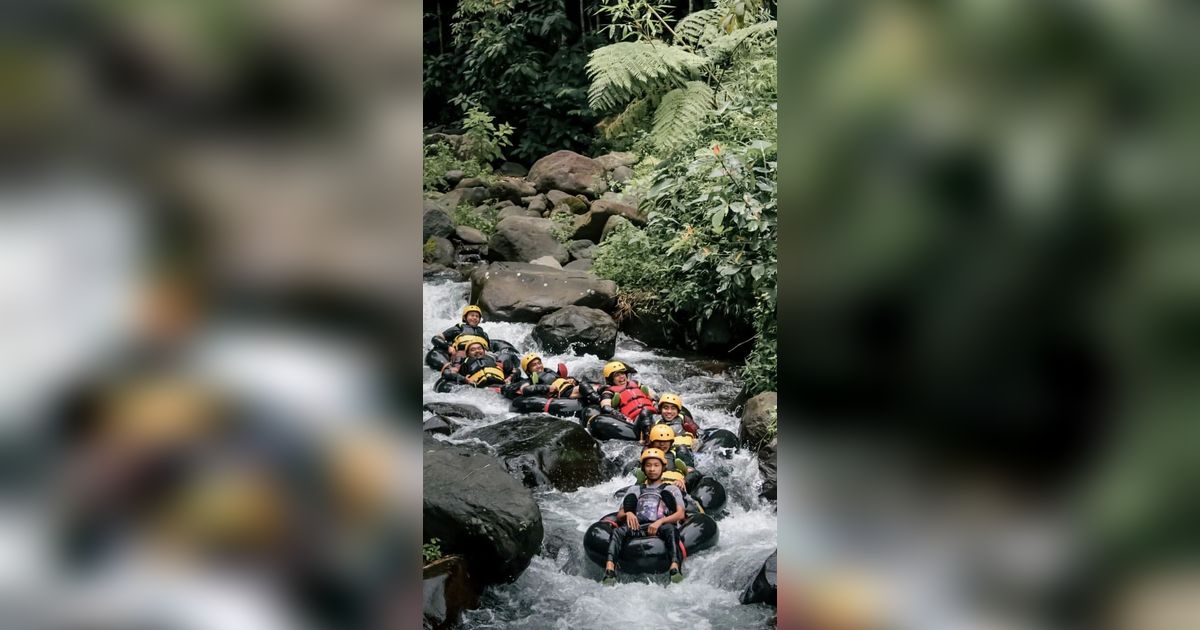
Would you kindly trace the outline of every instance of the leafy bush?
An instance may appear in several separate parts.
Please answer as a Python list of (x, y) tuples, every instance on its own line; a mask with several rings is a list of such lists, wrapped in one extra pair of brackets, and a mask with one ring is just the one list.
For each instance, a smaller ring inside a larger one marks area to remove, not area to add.
[(512, 132), (512, 127), (506, 123), (495, 125), (493, 116), (475, 104), (463, 99), (461, 102), (465, 111), (463, 122), (464, 133), (463, 138), (463, 149), (469, 158), (481, 164), (489, 164), (496, 160), (504, 158), (501, 148), (512, 145), (509, 137)]
[(431, 541), (422, 545), (422, 553), (424, 561), (427, 564), (431, 563), (443, 557), (442, 551), (440, 547), (440, 540), (436, 537), (431, 539)]
[(436, 242), (432, 236), (424, 244), (422, 249), (423, 253), (423, 261), (427, 263), (431, 261), (436, 251)]
[(443, 175), (448, 171), (459, 170), (463, 172), (465, 177), (480, 177), (486, 179), (491, 176), (491, 167), (474, 160), (463, 160), (458, 157), (456, 149), (447, 142), (441, 141), (425, 145), (423, 156), (423, 187), (426, 192), (445, 188), (447, 184)]
[(490, 205), (475, 207), (464, 203), (457, 206), (451, 213), (451, 217), (455, 224), (468, 226), (479, 230), (487, 236), (494, 234), (498, 220), (499, 209)]
[(553, 224), (551, 231), (554, 237), (564, 245), (569, 244), (574, 233), (574, 215), (568, 212), (563, 212), (552, 212), (549, 217)]

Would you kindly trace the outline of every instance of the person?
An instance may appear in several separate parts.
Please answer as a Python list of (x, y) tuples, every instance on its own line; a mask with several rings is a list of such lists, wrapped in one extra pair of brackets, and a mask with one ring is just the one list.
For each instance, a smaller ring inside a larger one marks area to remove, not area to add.
[[(436, 335), (432, 339), (432, 343), (436, 347), (453, 352), (453, 347), (459, 345), (456, 339), (465, 335), (479, 337), (485, 340), (488, 348), (490, 348), (490, 338), (480, 325), (482, 321), (482, 310), (476, 305), (468, 305), (463, 309), (461, 323), (456, 324)], [(459, 353), (450, 358), (462, 359), (463, 355)]]
[[(649, 441), (648, 448), (656, 448), (663, 452), (666, 459), (662, 475), (664, 479), (677, 487), (682, 491), (687, 492), (685, 477), (694, 470), (674, 451), (675, 433), (669, 425), (659, 424), (651, 428), (649, 435)], [(646, 477), (642, 470), (639, 466), (633, 471), (638, 483), (643, 483)]]
[(611, 585), (616, 583), (616, 560), (619, 556), (627, 539), (633, 537), (657, 536), (664, 541), (670, 561), (669, 574), (672, 582), (677, 583), (683, 580), (680, 563), (680, 538), (676, 524), (685, 519), (683, 494), (675, 485), (664, 483), (662, 475), (667, 459), (662, 450), (647, 447), (641, 454), (640, 463), (647, 480), (632, 487), (624, 496), (616, 517), (618, 525), (611, 533), (603, 584)]
[(603, 375), (606, 384), (600, 395), (600, 405), (603, 411), (610, 412), (615, 408), (630, 422), (635, 423), (637, 435), (643, 436), (653, 424), (653, 414), (657, 411), (653, 401), (657, 396), (654, 390), (629, 378), (629, 374), (632, 370), (621, 361), (611, 361), (604, 366)]
[(522, 396), (539, 396), (552, 397), (552, 385), (562, 377), (559, 372), (551, 370), (545, 368), (541, 357), (535, 353), (528, 353), (519, 361), (519, 369), (525, 374), (523, 378), (516, 375), (504, 389), (503, 393), (509, 398), (516, 398)]
[(442, 373), (448, 380), (468, 383), (476, 387), (503, 386), (509, 381), (511, 375), (506, 375), (500, 362), (493, 356), (487, 353), (488, 340), (471, 334), (458, 337), (457, 344), (458, 350), (465, 350), (466, 356), (460, 360), (456, 359), (449, 362), (442, 368)]
[(699, 435), (699, 428), (693, 418), (682, 414), (683, 406), (683, 399), (675, 394), (665, 393), (659, 397), (658, 404), (659, 414), (658, 423), (670, 425), (676, 435), (690, 434), (694, 438)]

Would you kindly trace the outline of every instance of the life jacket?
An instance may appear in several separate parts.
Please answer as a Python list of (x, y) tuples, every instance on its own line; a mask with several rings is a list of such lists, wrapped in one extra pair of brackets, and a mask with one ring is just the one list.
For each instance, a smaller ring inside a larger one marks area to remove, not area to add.
[(574, 385), (570, 380), (563, 378), (555, 378), (553, 382), (550, 385), (550, 397), (560, 397), (569, 396), (570, 393)]
[(641, 388), (639, 384), (629, 379), (623, 386), (610, 386), (607, 390), (614, 393), (614, 404), (625, 417), (634, 421), (643, 410), (657, 412), (654, 402)]
[(528, 380), (530, 384), (539, 385), (549, 385), (559, 378), (559, 374), (555, 371), (546, 369), (543, 369), (537, 372), (529, 374)]
[(464, 336), (477, 336), (487, 340), (490, 346), (490, 338), (481, 326), (471, 326), (461, 322), (445, 332), (454, 332), (453, 336), (445, 335), (452, 339), (452, 345), (457, 346), (459, 337)]
[[(676, 461), (676, 454), (673, 448), (664, 451), (667, 461), (664, 466), (663, 471), (661, 476), (664, 481), (668, 482), (672, 482), (676, 480), (685, 479), (685, 475), (678, 471)], [(637, 471), (642, 470), (638, 467)]]
[(499, 384), (503, 382), (505, 378), (503, 370), (499, 367), (495, 358), (489, 355), (474, 359), (468, 358), (459, 369), (459, 373), (465, 376), (470, 383), (476, 387)]

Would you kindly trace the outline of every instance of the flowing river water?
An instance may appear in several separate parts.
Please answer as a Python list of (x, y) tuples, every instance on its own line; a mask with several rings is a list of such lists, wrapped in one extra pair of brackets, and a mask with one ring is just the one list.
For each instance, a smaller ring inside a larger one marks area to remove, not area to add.
[[(483, 595), (480, 608), (463, 615), (464, 628), (585, 628), (639, 625), (652, 618), (671, 626), (694, 629), (767, 627), (776, 609), (763, 604), (741, 605), (738, 596), (777, 545), (777, 518), (775, 504), (757, 497), (761, 484), (755, 455), (742, 449), (727, 459), (716, 454), (697, 453), (696, 468), (718, 479), (729, 493), (725, 516), (718, 521), (720, 536), (717, 546), (688, 557), (684, 566), (685, 582), (668, 586), (663, 577), (627, 578), (613, 588), (600, 585), (601, 570), (586, 558), (582, 544), (585, 531), (598, 518), (618, 507), (613, 493), (633, 483), (632, 475), (619, 474), (597, 485), (570, 492), (535, 490), (534, 496), (541, 509), (545, 533), (542, 548), (527, 570), (512, 584), (490, 587)], [(741, 387), (730, 371), (709, 372), (697, 362), (647, 348), (622, 334), (618, 339), (616, 357), (638, 370), (638, 379), (660, 392), (678, 392), (702, 428), (716, 427), (738, 432), (738, 419), (725, 410)], [(452, 442), (480, 442), (461, 435), (470, 429), (496, 423), (519, 414), (508, 411), (509, 401), (489, 390), (473, 390), (439, 393), (432, 390), (438, 375), (426, 368), (423, 386), (424, 401), (461, 402), (478, 407), (486, 415), (481, 420), (462, 420), (465, 429), (443, 439)], [(427, 282), (424, 286), (423, 334), (426, 340), (459, 321), (461, 308), (469, 302), (469, 282)], [(509, 341), (523, 352), (538, 349), (532, 338), (533, 324), (483, 322), (491, 338)], [(565, 364), (572, 375), (597, 376), (604, 361), (593, 355), (542, 354), (546, 366)], [(628, 470), (636, 460), (639, 447), (628, 441), (600, 442), (614, 469)]]

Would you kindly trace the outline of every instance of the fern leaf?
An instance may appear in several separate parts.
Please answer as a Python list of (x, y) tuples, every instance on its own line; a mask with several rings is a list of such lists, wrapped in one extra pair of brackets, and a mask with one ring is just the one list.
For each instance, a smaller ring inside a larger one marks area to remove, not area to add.
[(696, 49), (700, 49), (708, 45), (717, 35), (723, 12), (721, 9), (706, 9), (689, 14), (675, 25), (675, 44)]
[(693, 138), (702, 126), (713, 107), (713, 91), (706, 83), (699, 81), (689, 81), (685, 87), (675, 89), (665, 94), (654, 116), (654, 123), (649, 137), (650, 142), (660, 149), (669, 150)]
[(651, 98), (644, 97), (633, 100), (621, 113), (604, 120), (600, 125), (605, 138), (611, 140), (635, 132), (642, 127), (642, 123), (649, 118), (652, 102)]
[(703, 50), (704, 55), (715, 62), (723, 60), (731, 56), (738, 47), (748, 43), (774, 43), (777, 33), (777, 22), (773, 20), (751, 25), (720, 36), (711, 41)]
[(587, 73), (592, 82), (589, 91), (589, 106), (601, 111), (612, 110), (638, 97), (682, 85), (687, 81), (696, 77), (701, 68), (707, 65), (708, 59), (681, 48), (660, 42), (637, 41), (612, 44), (593, 51), (586, 67)]

